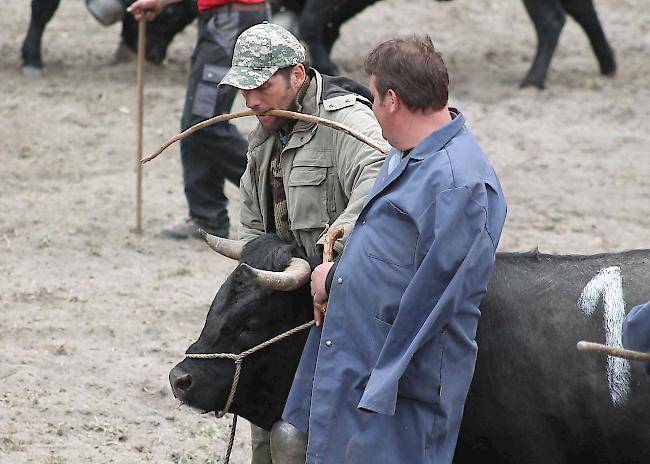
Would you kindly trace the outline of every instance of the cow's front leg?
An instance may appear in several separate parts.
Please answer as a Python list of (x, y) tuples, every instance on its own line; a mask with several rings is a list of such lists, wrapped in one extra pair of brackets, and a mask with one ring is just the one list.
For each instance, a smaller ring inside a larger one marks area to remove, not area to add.
[(535, 86), (543, 90), (545, 81), (552, 57), (556, 47), (562, 29), (566, 20), (566, 16), (562, 7), (558, 0), (523, 0), (526, 9), (535, 27), (537, 38), (537, 50), (531, 67), (526, 77), (521, 83), (520, 87)]
[(613, 76), (616, 72), (616, 63), (613, 51), (606, 37), (592, 0), (562, 0), (562, 4), (566, 12), (578, 22), (585, 32), (588, 38), (599, 63), (600, 70), (603, 75), (608, 75)]
[(43, 66), (41, 54), (42, 36), (46, 26), (53, 16), (59, 5), (60, 0), (32, 0), (31, 9), (31, 17), (27, 33), (21, 48), (21, 53), (24, 70), (32, 74), (41, 74), (35, 70), (40, 70)]
[[(168, 47), (174, 37), (196, 18), (196, 12), (190, 0), (184, 0), (181, 2), (171, 3), (152, 21), (147, 24), (145, 57), (148, 62), (155, 64), (162, 64), (166, 56)], [(138, 23), (131, 13), (126, 13), (123, 18), (121, 35), (122, 39), (121, 45), (125, 45), (132, 54), (127, 51), (118, 49), (119, 57), (116, 53), (116, 62), (125, 61), (137, 52), (138, 40)]]
[[(338, 68), (331, 60), (328, 49), (325, 43), (325, 29), (331, 27), (330, 23), (340, 8), (341, 0), (336, 0), (325, 5), (318, 0), (307, 0), (304, 6), (299, 19), (299, 27), (300, 35), (307, 45), (309, 52), (309, 58), (313, 67), (323, 74), (334, 75), (338, 74)], [(338, 37), (338, 28), (335, 33)]]

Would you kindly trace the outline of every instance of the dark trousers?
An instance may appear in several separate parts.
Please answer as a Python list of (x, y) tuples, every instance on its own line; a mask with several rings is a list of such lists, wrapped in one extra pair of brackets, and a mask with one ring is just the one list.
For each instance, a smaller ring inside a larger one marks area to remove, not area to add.
[[(247, 143), (233, 124), (225, 122), (202, 129), (181, 142), (181, 157), (183, 168), (184, 187), (189, 209), (189, 215), (209, 232), (221, 235), (228, 232), (229, 224), (227, 209), (227, 199), (224, 193), (224, 181), (228, 180), (238, 186), (246, 165)], [(184, 109), (181, 121), (181, 131), (199, 122), (217, 115), (230, 112), (237, 90), (229, 86), (217, 88), (218, 84), (230, 67), (235, 42), (241, 32), (269, 18), (268, 10), (252, 11), (231, 11), (227, 8), (217, 14), (200, 18), (197, 44), (193, 53)]]

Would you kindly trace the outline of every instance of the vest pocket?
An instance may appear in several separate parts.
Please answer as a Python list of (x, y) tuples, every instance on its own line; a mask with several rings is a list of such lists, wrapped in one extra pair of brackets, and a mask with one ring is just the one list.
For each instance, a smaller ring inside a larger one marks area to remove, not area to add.
[(287, 188), (287, 203), (291, 228), (294, 230), (323, 228), (328, 224), (327, 205), (327, 168), (314, 166), (294, 166), (291, 171)]

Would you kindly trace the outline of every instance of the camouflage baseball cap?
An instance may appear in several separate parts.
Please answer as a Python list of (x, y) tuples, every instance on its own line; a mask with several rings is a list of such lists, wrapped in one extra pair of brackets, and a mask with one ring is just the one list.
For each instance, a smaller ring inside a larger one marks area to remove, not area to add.
[(246, 30), (239, 36), (234, 48), (232, 67), (218, 85), (230, 85), (240, 89), (248, 90), (256, 88), (263, 84), (280, 68), (294, 65), (305, 61), (305, 49), (290, 32), (280, 26), (265, 21)]

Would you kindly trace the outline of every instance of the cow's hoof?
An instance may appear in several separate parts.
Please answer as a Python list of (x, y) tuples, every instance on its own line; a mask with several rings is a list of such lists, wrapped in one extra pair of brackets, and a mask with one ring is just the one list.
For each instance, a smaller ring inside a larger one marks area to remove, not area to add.
[(145, 53), (145, 59), (150, 63), (157, 65), (162, 65), (163, 62), (166, 56), (166, 48), (150, 47)]
[(600, 71), (602, 75), (612, 77), (616, 75), (617, 70), (617, 66), (615, 61), (613, 57), (611, 59), (605, 60), (600, 64)]
[(22, 74), (27, 77), (34, 79), (39, 79), (43, 77), (43, 72), (42, 68), (27, 65), (22, 67)]
[(522, 88), (535, 87), (539, 90), (544, 90), (545, 86), (544, 87), (544, 82), (540, 82), (536, 80), (528, 78), (526, 78), (520, 83), (519, 87)]
[(111, 64), (115, 65), (125, 63), (131, 62), (135, 60), (135, 53), (127, 46), (125, 42), (121, 41), (115, 53)]

